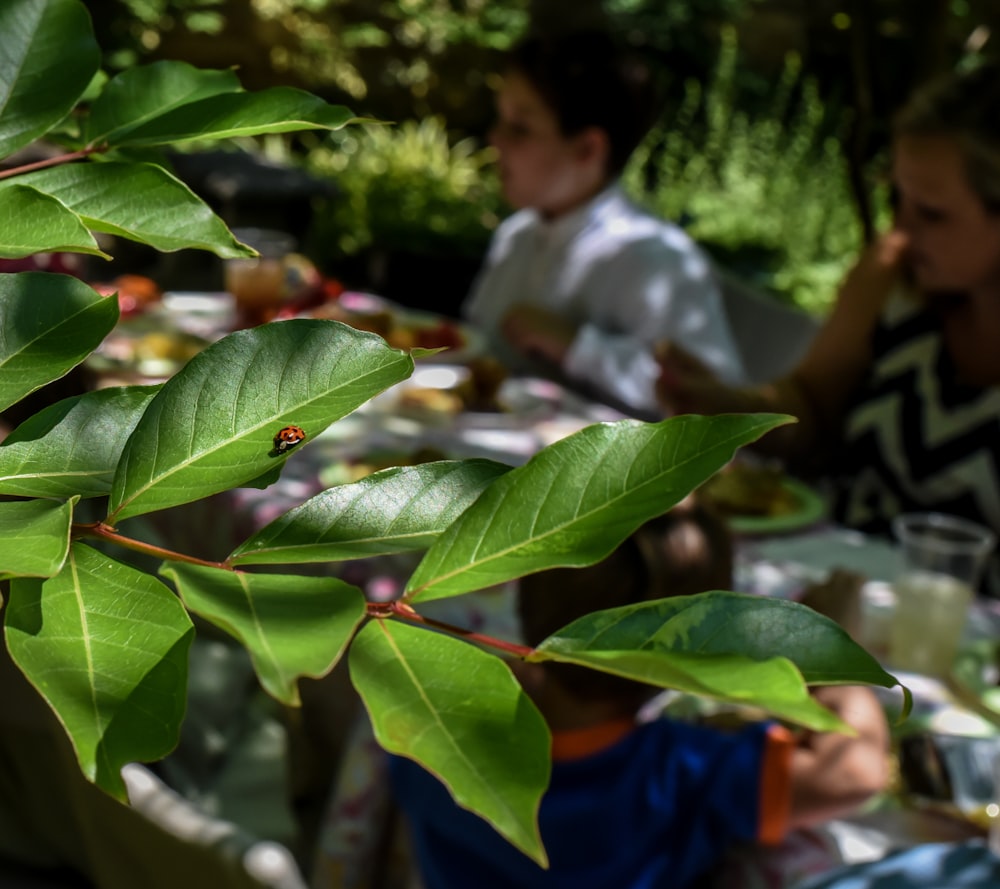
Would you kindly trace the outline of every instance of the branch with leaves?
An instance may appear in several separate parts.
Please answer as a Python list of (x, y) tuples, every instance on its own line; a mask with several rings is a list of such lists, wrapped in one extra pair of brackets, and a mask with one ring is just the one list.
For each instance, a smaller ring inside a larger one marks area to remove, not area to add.
[[(162, 385), (101, 389), (60, 401), (24, 421), (0, 445), (0, 580), (10, 581), (4, 616), (6, 645), (13, 660), (61, 719), (87, 777), (124, 801), (123, 764), (160, 759), (176, 745), (183, 715), (194, 613), (224, 630), (247, 647), (263, 689), (290, 707), (299, 704), (297, 680), (326, 675), (343, 656), (385, 749), (416, 759), (441, 777), (455, 796), (531, 857), (545, 863), (535, 815), (549, 775), (549, 733), (541, 716), (514, 678), (504, 658), (562, 661), (730, 701), (752, 703), (777, 716), (815, 729), (838, 729), (842, 724), (808, 695), (809, 684), (897, 682), (835, 624), (796, 604), (717, 592), (595, 613), (565, 628), (535, 649), (441, 625), (419, 613), (422, 603), (468, 593), (556, 566), (585, 566), (604, 558), (643, 522), (664, 513), (731, 459), (736, 450), (789, 418), (766, 414), (596, 424), (545, 449), (518, 469), (482, 459), (389, 468), (357, 482), (324, 490), (253, 534), (217, 564), (156, 547), (119, 530), (127, 520), (244, 486), (266, 487), (324, 430), (412, 372), (420, 351), (395, 350), (379, 337), (332, 321), (295, 319), (230, 334), (209, 347)], [(89, 106), (80, 102), (100, 57), (85, 9), (78, 0), (13, 0), (0, 8), (0, 56), (16, 61), (1, 71), (0, 156), (5, 157), (47, 134), (66, 145), (65, 162), (0, 180), (0, 257), (52, 250), (99, 253), (93, 232), (107, 232), (164, 250), (197, 247), (222, 257), (252, 254), (202, 201), (156, 162), (132, 160), (132, 151), (190, 140), (342, 127), (352, 113), (291, 89), (244, 93), (233, 74), (163, 62), (111, 78)], [(0, 412), (71, 370), (94, 350), (118, 322), (118, 303), (71, 277), (37, 272), (0, 275)], [(361, 590), (335, 577), (297, 575), (291, 567), (400, 553), (424, 553), (398, 603), (368, 604)], [(156, 576), (127, 562), (131, 550), (163, 559)], [(305, 441), (276, 449), (276, 433), (290, 425), (303, 429)], [(84, 499), (104, 514), (96, 523), (77, 516)]]

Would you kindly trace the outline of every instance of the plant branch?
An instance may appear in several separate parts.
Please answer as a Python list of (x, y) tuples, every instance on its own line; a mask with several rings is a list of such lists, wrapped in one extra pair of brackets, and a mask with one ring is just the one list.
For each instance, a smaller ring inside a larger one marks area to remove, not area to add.
[(121, 535), (113, 528), (99, 521), (94, 523), (80, 524), (73, 524), (71, 533), (74, 538), (89, 536), (111, 541), (124, 548), (169, 561), (175, 561), (225, 570), (234, 570), (227, 563), (201, 559)]
[(367, 607), (369, 616), (377, 618), (394, 617), (428, 626), (521, 658), (525, 658), (535, 650), (529, 646), (514, 643), (452, 625), (420, 614), (407, 604), (397, 601), (386, 603), (369, 603)]
[(42, 169), (82, 159), (94, 153), (105, 150), (100, 148), (88, 147), (70, 153), (59, 155), (0, 171), (0, 180)]

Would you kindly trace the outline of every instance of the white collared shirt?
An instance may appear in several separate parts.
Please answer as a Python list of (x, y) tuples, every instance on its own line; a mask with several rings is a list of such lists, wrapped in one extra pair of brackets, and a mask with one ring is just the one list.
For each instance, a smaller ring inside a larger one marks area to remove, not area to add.
[(665, 339), (676, 343), (701, 359), (727, 383), (743, 382), (744, 372), (708, 258), (680, 228), (637, 207), (615, 183), (584, 206), (549, 223), (533, 209), (522, 209), (505, 220), (495, 231), (483, 269), (463, 307), (463, 314), (493, 340), (502, 356), (509, 359), (511, 350), (500, 341), (500, 322), (513, 304), (522, 302), (552, 310), (580, 326), (562, 368), (568, 376), (603, 391), (625, 405), (644, 413), (658, 413), (655, 387), (658, 371), (653, 348)]

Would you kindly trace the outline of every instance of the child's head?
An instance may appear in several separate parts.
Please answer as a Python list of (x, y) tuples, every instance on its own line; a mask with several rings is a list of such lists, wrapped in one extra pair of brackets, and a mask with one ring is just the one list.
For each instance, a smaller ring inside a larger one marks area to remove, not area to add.
[[(732, 587), (732, 537), (722, 518), (694, 496), (688, 498), (668, 513), (643, 525), (602, 562), (583, 568), (558, 568), (525, 577), (520, 580), (518, 605), (524, 642), (533, 646), (572, 621), (593, 612), (658, 599)], [(545, 662), (543, 666), (564, 689), (583, 701), (620, 700), (626, 712), (638, 706), (656, 689), (607, 674), (572, 665)]]
[(558, 216), (582, 204), (617, 177), (648, 128), (653, 107), (651, 81), (647, 67), (621, 51), (606, 33), (582, 31), (548, 38), (528, 38), (509, 53), (497, 102), (497, 121), (490, 138), (499, 153), (500, 172), (506, 198), (514, 207), (534, 207), (546, 215)]

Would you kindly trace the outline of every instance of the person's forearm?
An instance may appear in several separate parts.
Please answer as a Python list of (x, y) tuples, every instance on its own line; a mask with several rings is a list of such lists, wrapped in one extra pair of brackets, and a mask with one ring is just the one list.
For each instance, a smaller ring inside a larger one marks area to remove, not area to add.
[(787, 414), (796, 418), (796, 422), (779, 427), (761, 438), (750, 447), (759, 453), (787, 460), (795, 459), (809, 452), (818, 439), (818, 422), (816, 414), (803, 387), (793, 375), (774, 382), (733, 389), (733, 406), (723, 409), (727, 411), (759, 413), (763, 412)]

